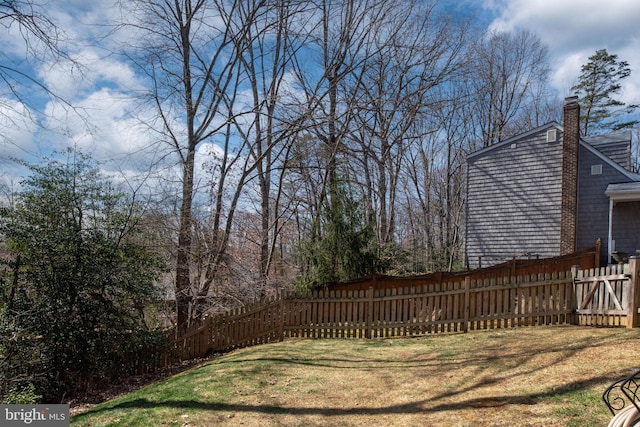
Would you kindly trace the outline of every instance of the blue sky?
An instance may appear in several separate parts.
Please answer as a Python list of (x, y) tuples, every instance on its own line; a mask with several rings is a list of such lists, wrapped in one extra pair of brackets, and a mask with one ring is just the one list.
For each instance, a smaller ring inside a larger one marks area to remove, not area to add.
[[(114, 169), (126, 169), (130, 163), (139, 164), (150, 155), (148, 134), (127, 112), (137, 107), (133, 93), (143, 84), (128, 65), (109, 53), (116, 40), (105, 39), (98, 44), (85, 42), (101, 35), (109, 29), (103, 25), (117, 17), (116, 0), (57, 0), (47, 2), (47, 14), (64, 30), (69, 41), (67, 51), (83, 65), (82, 69), (70, 69), (67, 62), (29, 63), (16, 28), (0, 28), (0, 37), (6, 56), (0, 56), (0, 61), (20, 59), (20, 63), (0, 64), (23, 67), (35, 66), (30, 72), (73, 105), (84, 109), (85, 115), (81, 119), (67, 107), (43, 98), (34, 101), (34, 107), (47, 118), (45, 132), (25, 119), (27, 112), (4, 97), (5, 93), (0, 90), (0, 106), (8, 116), (0, 120), (0, 127), (4, 139), (0, 140), (0, 175), (11, 175), (11, 166), (4, 159), (13, 156), (34, 160), (44, 153), (70, 145), (75, 145), (101, 160), (115, 160)], [(549, 48), (552, 68), (551, 83), (561, 98), (569, 95), (581, 67), (596, 50), (603, 48), (629, 62), (633, 76), (625, 82), (621, 98), (628, 103), (640, 103), (640, 1), (634, 0), (441, 0), (441, 7), (474, 18), (475, 26), (503, 31), (527, 29), (537, 34)], [(132, 36), (120, 31), (120, 41)]]

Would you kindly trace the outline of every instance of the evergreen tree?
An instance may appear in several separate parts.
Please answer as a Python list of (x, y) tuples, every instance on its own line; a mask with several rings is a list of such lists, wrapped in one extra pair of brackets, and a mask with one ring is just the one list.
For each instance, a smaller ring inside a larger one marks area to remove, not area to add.
[(373, 222), (368, 219), (361, 203), (354, 198), (349, 190), (348, 186), (343, 183), (337, 186), (338, 190), (334, 195), (333, 202), (322, 217), (322, 223), (314, 225), (314, 235), (319, 237), (313, 240), (304, 241), (300, 251), (304, 270), (298, 278), (298, 288), (307, 289), (317, 286), (325, 286), (329, 284), (358, 278), (375, 273), (379, 259), (377, 252)]
[(588, 62), (582, 66), (578, 82), (572, 89), (578, 96), (581, 112), (582, 134), (586, 136), (596, 131), (615, 131), (635, 126), (639, 121), (627, 117), (639, 106), (635, 105), (628, 105), (613, 96), (620, 94), (622, 80), (630, 76), (631, 71), (627, 61), (618, 61), (618, 56), (614, 54), (609, 54), (605, 48), (597, 51), (590, 57)]

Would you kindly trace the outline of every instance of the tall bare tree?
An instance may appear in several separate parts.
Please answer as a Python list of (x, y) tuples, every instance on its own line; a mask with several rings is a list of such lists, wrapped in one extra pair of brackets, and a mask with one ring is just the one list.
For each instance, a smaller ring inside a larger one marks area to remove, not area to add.
[[(367, 0), (355, 2), (348, 0), (320, 0), (315, 12), (311, 14), (306, 26), (306, 31), (310, 31), (309, 42), (306, 47), (297, 58), (294, 69), (295, 76), (301, 93), (301, 104), (305, 110), (309, 112), (309, 130), (311, 137), (318, 142), (316, 149), (321, 155), (316, 159), (323, 159), (324, 165), (316, 171), (320, 176), (317, 198), (319, 203), (315, 218), (309, 218), (313, 225), (309, 239), (315, 241), (320, 240), (322, 233), (320, 216), (336, 209), (339, 204), (340, 188), (338, 165), (345, 156), (344, 144), (346, 135), (353, 129), (353, 107), (356, 100), (341, 88), (358, 85), (353, 82), (347, 84), (347, 80), (358, 77), (358, 72), (369, 59), (374, 48), (372, 26), (386, 15), (392, 12), (390, 5), (395, 2), (388, 0)], [(335, 270), (339, 268), (338, 263), (339, 247), (331, 251), (331, 268)]]
[[(304, 11), (308, 3), (279, 0), (223, 1), (188, 0), (176, 1), (137, 0), (137, 26), (145, 36), (145, 43), (136, 51), (135, 62), (147, 74), (154, 89), (150, 97), (158, 111), (161, 127), (153, 124), (179, 158), (182, 178), (176, 263), (175, 290), (179, 329), (202, 316), (211, 302), (211, 290), (218, 277), (232, 269), (228, 252), (230, 245), (238, 245), (234, 238), (234, 220), (237, 213), (253, 207), (252, 190), (257, 187), (260, 222), (258, 282), (263, 284), (257, 295), (263, 294), (272, 261), (279, 230), (282, 226), (280, 203), (283, 187), (278, 182), (283, 179), (284, 162), (289, 155), (289, 145), (305, 113), (288, 114), (285, 106), (288, 65), (298, 46), (290, 27), (296, 16)], [(194, 203), (201, 203), (205, 198), (196, 187), (196, 152), (202, 153), (206, 185), (209, 189), (209, 206), (201, 213), (194, 212)], [(241, 212), (246, 225), (252, 212)]]
[[(138, 0), (123, 6), (132, 7), (128, 15), (136, 19), (131, 23), (139, 32), (136, 48), (131, 57), (140, 70), (147, 76), (152, 88), (148, 98), (157, 108), (160, 126), (154, 125), (161, 139), (165, 140), (178, 157), (182, 175), (175, 287), (178, 329), (183, 329), (188, 325), (193, 296), (190, 265), (193, 234), (193, 217), (195, 162), (196, 152), (203, 143), (221, 132), (225, 153), (231, 152), (228, 130), (236, 115), (243, 113), (233, 110), (238, 84), (239, 49), (238, 41), (244, 38), (250, 22), (238, 26), (238, 14), (242, 14), (243, 1), (169, 0)], [(259, 2), (248, 16), (243, 14), (242, 19), (255, 19), (266, 2)], [(236, 90), (229, 93), (230, 88)]]
[(520, 130), (509, 127), (518, 122), (518, 115), (530, 112), (525, 108), (531, 100), (532, 89), (540, 84), (546, 84), (549, 71), (548, 49), (535, 34), (525, 31), (521, 31), (514, 34), (491, 32), (481, 39), (471, 51), (473, 68), (470, 74), (470, 94), (475, 100), (476, 117), (479, 135), (483, 147), (492, 145), (514, 135)]
[(396, 229), (395, 212), (400, 173), (406, 160), (406, 152), (425, 138), (424, 120), (441, 101), (436, 94), (436, 88), (447, 83), (461, 66), (462, 52), (466, 35), (465, 27), (436, 15), (433, 7), (421, 3), (403, 2), (402, 6), (394, 9), (395, 13), (372, 29), (376, 50), (361, 71), (360, 85), (353, 89), (358, 103), (354, 108), (356, 116), (356, 128), (347, 139), (356, 139), (354, 163), (363, 162), (363, 174), (366, 180), (366, 189), (371, 198), (376, 218), (379, 244), (383, 249), (394, 242)]
[(310, 4), (306, 2), (293, 2), (286, 0), (273, 0), (267, 12), (260, 20), (255, 20), (247, 30), (240, 57), (242, 67), (241, 72), (249, 83), (252, 106), (251, 118), (249, 122), (239, 122), (237, 128), (238, 134), (244, 139), (251, 140), (247, 154), (255, 163), (255, 172), (254, 177), (258, 182), (260, 223), (259, 238), (259, 273), (262, 293), (266, 287), (278, 239), (279, 230), (283, 227), (286, 217), (291, 212), (282, 207), (283, 183), (287, 173), (287, 160), (291, 155), (291, 142), (300, 131), (301, 124), (308, 115), (304, 109), (288, 108), (290, 101), (287, 77), (294, 57), (298, 52), (306, 35), (293, 26), (294, 20), (310, 12)]

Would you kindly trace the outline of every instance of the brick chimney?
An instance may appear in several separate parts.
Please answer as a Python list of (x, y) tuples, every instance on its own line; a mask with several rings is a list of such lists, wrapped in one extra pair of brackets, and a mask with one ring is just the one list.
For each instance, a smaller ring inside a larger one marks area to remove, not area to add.
[(576, 251), (576, 241), (578, 194), (578, 158), (580, 135), (579, 121), (580, 111), (580, 107), (577, 101), (578, 97), (574, 96), (565, 99), (565, 103), (563, 113), (564, 129), (563, 134), (562, 157), (562, 192), (560, 226), (560, 255), (564, 255), (572, 253)]

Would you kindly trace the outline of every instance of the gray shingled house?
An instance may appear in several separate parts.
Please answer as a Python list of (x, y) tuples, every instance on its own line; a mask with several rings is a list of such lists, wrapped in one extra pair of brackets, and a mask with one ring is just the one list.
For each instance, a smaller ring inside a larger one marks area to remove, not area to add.
[(552, 257), (571, 253), (594, 246), (597, 239), (602, 239), (601, 260), (611, 263), (612, 255), (637, 255), (636, 251), (640, 249), (640, 175), (630, 172), (631, 131), (591, 137), (581, 137), (579, 129), (579, 107), (576, 97), (567, 98), (564, 108), (564, 125), (552, 122), (469, 155), (467, 159), (467, 188), (465, 258), (468, 268), (483, 267), (517, 257)]

